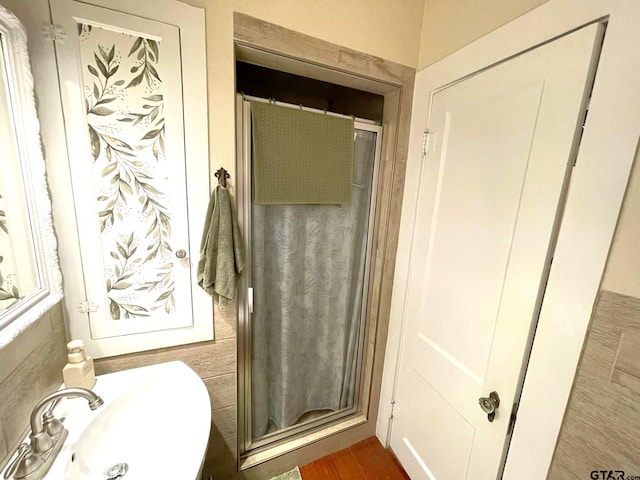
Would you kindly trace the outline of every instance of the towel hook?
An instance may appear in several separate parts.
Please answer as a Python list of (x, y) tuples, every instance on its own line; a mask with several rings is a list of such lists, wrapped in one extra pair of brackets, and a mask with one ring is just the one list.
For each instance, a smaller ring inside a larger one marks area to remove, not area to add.
[(218, 179), (218, 185), (226, 188), (227, 184), (226, 180), (230, 177), (229, 173), (223, 168), (221, 168), (216, 171), (215, 175)]

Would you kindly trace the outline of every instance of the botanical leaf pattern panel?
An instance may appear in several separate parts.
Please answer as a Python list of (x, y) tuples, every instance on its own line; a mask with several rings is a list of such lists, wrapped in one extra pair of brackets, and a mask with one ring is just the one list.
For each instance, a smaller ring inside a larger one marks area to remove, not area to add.
[(159, 41), (84, 24), (78, 24), (89, 137), (92, 157), (86, 160), (93, 163), (94, 181), (109, 309), (113, 320), (139, 318), (173, 313), (176, 309), (171, 230), (169, 169), (165, 152), (165, 131), (164, 86), (158, 71), (161, 50)]
[(13, 260), (12, 249), (9, 236), (9, 226), (7, 221), (5, 199), (0, 194), (0, 310), (6, 309), (14, 303), (20, 298), (20, 290), (18, 284), (16, 270)]

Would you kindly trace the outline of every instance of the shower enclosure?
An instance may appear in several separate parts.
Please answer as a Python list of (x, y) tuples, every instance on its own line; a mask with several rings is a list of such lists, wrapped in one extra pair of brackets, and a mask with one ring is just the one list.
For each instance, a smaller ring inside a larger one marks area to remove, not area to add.
[[(239, 291), (239, 441), (242, 455), (332, 423), (355, 413), (362, 394), (363, 346), (366, 330), (366, 309), (378, 165), (380, 154), (382, 127), (367, 120), (355, 119), (353, 176), (351, 203), (343, 205), (265, 205), (252, 202), (251, 113), (250, 101), (239, 95), (237, 100), (238, 164), (238, 215), (247, 248), (247, 266)], [(300, 107), (276, 102), (280, 106)], [(254, 102), (267, 100), (251, 98)]]

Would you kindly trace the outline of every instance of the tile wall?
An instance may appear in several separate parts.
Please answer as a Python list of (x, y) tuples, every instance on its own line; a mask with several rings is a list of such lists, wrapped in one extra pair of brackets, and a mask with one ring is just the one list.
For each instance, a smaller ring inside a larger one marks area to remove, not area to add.
[(62, 369), (66, 362), (66, 342), (64, 321), (61, 307), (59, 303), (23, 332), (12, 342), (0, 350), (0, 471), (2, 470), (19, 444), (28, 432), (29, 417), (33, 407), (41, 398), (58, 389), (62, 382)]
[(588, 334), (549, 474), (548, 480), (565, 480), (597, 478), (619, 478), (617, 474), (593, 477), (591, 471), (598, 470), (624, 471), (626, 476), (636, 475), (640, 478), (640, 394), (640, 298), (602, 290), (597, 300)]

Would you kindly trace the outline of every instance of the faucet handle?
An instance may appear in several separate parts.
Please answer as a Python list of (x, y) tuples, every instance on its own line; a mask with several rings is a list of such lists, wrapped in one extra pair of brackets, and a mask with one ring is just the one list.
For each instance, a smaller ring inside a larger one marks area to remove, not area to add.
[(52, 438), (56, 438), (61, 434), (64, 429), (63, 423), (61, 422), (65, 419), (57, 419), (49, 409), (43, 415), (43, 423), (44, 431)]
[(53, 411), (61, 399), (59, 398), (50, 403), (49, 407), (47, 408), (42, 417), (44, 430), (50, 437), (55, 438), (61, 434), (64, 429), (62, 422), (65, 418), (58, 419), (54, 416)]
[(58, 404), (60, 402), (61, 398), (56, 398), (55, 400), (51, 401), (49, 405), (45, 411), (45, 414), (43, 415), (51, 414), (52, 416), (53, 412), (53, 411)]
[(13, 476), (16, 472), (20, 464), (26, 456), (30, 454), (32, 450), (29, 444), (23, 443), (18, 447), (17, 452), (18, 454), (14, 461), (8, 465), (4, 473), (4, 479), (6, 480)]
[(15, 478), (24, 478), (39, 468), (43, 463), (42, 457), (38, 454), (33, 453), (31, 446), (27, 443), (23, 443), (17, 449), (18, 454), (16, 458), (7, 468), (4, 473), (4, 479), (6, 480), (13, 476)]

